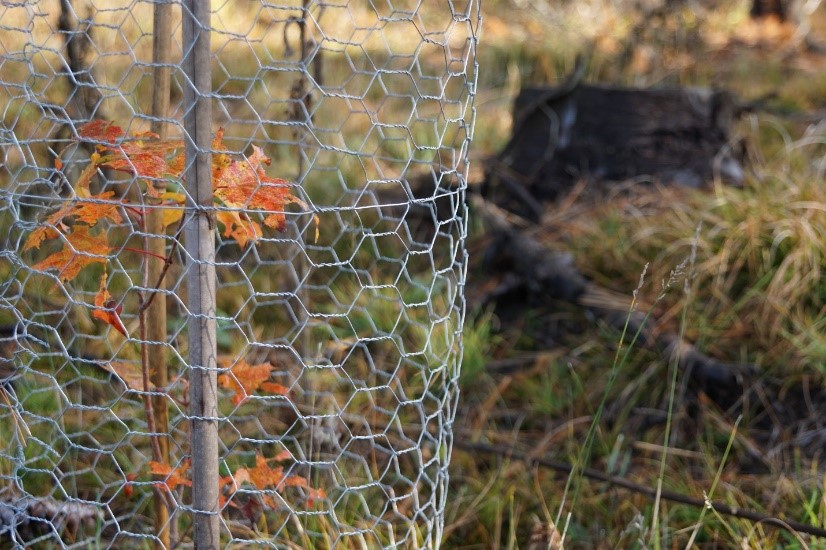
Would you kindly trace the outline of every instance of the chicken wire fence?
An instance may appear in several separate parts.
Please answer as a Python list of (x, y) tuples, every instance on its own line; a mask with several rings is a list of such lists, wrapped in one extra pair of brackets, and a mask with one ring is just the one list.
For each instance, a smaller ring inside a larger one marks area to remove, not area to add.
[(0, 326), (0, 538), (5, 547), (226, 547), (253, 543), (276, 547), (437, 547), (442, 531), (460, 360), (464, 303), (467, 149), (471, 137), (479, 7), (476, 0), (287, 1), (161, 1), (36, 0), (0, 2)]

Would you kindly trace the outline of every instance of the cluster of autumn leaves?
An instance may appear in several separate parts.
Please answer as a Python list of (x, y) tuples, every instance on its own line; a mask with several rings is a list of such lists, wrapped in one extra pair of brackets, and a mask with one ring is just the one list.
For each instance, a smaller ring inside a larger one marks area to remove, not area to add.
[[(313, 488), (305, 477), (296, 475), (286, 475), (282, 465), (274, 466), (270, 463), (281, 463), (293, 460), (292, 454), (285, 450), (268, 460), (260, 454), (256, 454), (255, 466), (238, 468), (233, 475), (224, 476), (219, 479), (219, 505), (222, 509), (229, 503), (240, 510), (249, 520), (254, 520), (260, 508), (277, 508), (278, 504), (275, 496), (270, 492), (274, 490), (279, 491), (286, 487), (299, 487), (303, 489), (309, 504), (326, 497), (323, 489)], [(175, 467), (154, 461), (149, 462), (150, 473), (164, 478), (164, 487), (171, 492), (180, 487), (191, 487), (191, 482), (187, 476), (191, 461), (185, 460)], [(257, 500), (242, 503), (230, 500), (242, 485), (249, 485), (262, 492)], [(132, 489), (130, 484), (126, 487), (127, 496), (131, 495)]]
[[(57, 269), (64, 283), (73, 280), (84, 267), (93, 263), (105, 263), (112, 250), (105, 231), (93, 231), (101, 222), (108, 220), (116, 224), (123, 223), (122, 210), (143, 220), (146, 205), (132, 205), (114, 199), (115, 191), (105, 191), (95, 194), (90, 193), (90, 183), (101, 167), (132, 174), (145, 183), (145, 196), (160, 202), (164, 228), (181, 220), (184, 210), (185, 197), (183, 193), (159, 189), (155, 182), (180, 180), (184, 169), (183, 143), (179, 140), (162, 140), (152, 132), (139, 133), (129, 138), (120, 127), (105, 121), (96, 120), (79, 127), (78, 134), (80, 139), (97, 142), (96, 151), (91, 156), (91, 161), (74, 185), (74, 195), (30, 234), (24, 246), (24, 251), (39, 248), (44, 241), (60, 239), (63, 247), (32, 267), (38, 270)], [(282, 179), (267, 176), (264, 167), (270, 165), (270, 160), (259, 147), (253, 146), (253, 154), (245, 158), (236, 158), (224, 153), (223, 130), (218, 130), (212, 144), (213, 185), (216, 220), (224, 227), (223, 236), (234, 239), (241, 248), (263, 236), (261, 225), (249, 217), (245, 210), (257, 210), (264, 213), (263, 225), (282, 232), (286, 224), (284, 209), (288, 203), (305, 204), (290, 192), (290, 183)], [(58, 158), (55, 163), (58, 170), (62, 169), (62, 161)]]
[[(96, 150), (91, 156), (91, 161), (73, 186), (74, 196), (65, 200), (59, 209), (45, 219), (29, 236), (24, 244), (23, 251), (39, 249), (44, 242), (51, 241), (60, 243), (59, 249), (32, 266), (34, 270), (45, 271), (55, 269), (63, 282), (73, 281), (84, 267), (95, 263), (106, 264), (113, 248), (102, 222), (121, 224), (124, 220), (123, 214), (136, 216), (139, 225), (145, 219), (146, 205), (135, 205), (116, 199), (112, 190), (91, 194), (90, 183), (101, 167), (132, 174), (145, 183), (145, 195), (157, 203), (153, 208), (161, 208), (164, 228), (179, 222), (183, 215), (186, 198), (183, 193), (159, 189), (155, 182), (181, 180), (185, 162), (182, 140), (161, 140), (157, 134), (145, 132), (128, 137), (123, 129), (107, 121), (96, 120), (79, 127), (79, 139), (97, 142)], [(253, 154), (246, 158), (236, 158), (224, 153), (223, 130), (218, 130), (212, 144), (214, 152), (212, 157), (215, 212), (216, 219), (223, 228), (222, 236), (235, 240), (241, 248), (263, 236), (261, 224), (251, 218), (244, 210), (258, 210), (264, 213), (263, 225), (282, 232), (286, 224), (284, 209), (288, 203), (305, 204), (290, 192), (290, 185), (286, 180), (268, 177), (263, 167), (270, 165), (270, 160), (260, 148), (253, 146)], [(127, 337), (126, 330), (119, 318), (119, 307), (112, 301), (106, 286), (107, 277), (103, 274), (92, 317), (108, 323)], [(55, 163), (57, 170), (62, 169), (62, 161), (58, 158)]]
[[(185, 164), (183, 141), (162, 139), (151, 131), (130, 135), (112, 122), (94, 120), (77, 129), (79, 139), (96, 143), (88, 165), (81, 173), (73, 186), (73, 196), (63, 201), (59, 208), (30, 233), (22, 251), (36, 250), (46, 243), (54, 243), (52, 253), (31, 266), (38, 271), (56, 270), (61, 281), (70, 283), (86, 267), (96, 263), (106, 265), (113, 251), (125, 250), (148, 255), (148, 251), (110, 244), (107, 226), (123, 224), (126, 216), (132, 217), (142, 230), (148, 208), (160, 208), (163, 229), (182, 223), (185, 210), (186, 196), (178, 190), (167, 190), (165, 182), (181, 181)], [(248, 211), (259, 211), (264, 227), (280, 231), (286, 229), (285, 208), (290, 202), (305, 206), (301, 200), (291, 194), (289, 181), (268, 177), (264, 169), (271, 161), (257, 146), (249, 157), (237, 157), (224, 153), (223, 130), (218, 130), (212, 142), (212, 168), (214, 213), (224, 237), (234, 240), (242, 248), (264, 236), (261, 224), (249, 216)], [(255, 365), (239, 360), (220, 364), (227, 371), (218, 378), (218, 385), (232, 392), (232, 403), (236, 405), (258, 392), (274, 395), (287, 395), (289, 389), (269, 380), (274, 367), (269, 363)], [(248, 483), (261, 490), (291, 486), (304, 486), (310, 499), (322, 497), (323, 491), (310, 488), (305, 477), (285, 476), (282, 466), (270, 466), (270, 462), (259, 454), (254, 467), (237, 469), (233, 475), (220, 480), (224, 503), (241, 484)], [(101, 168), (129, 173), (142, 183), (144, 199), (139, 205), (119, 198), (110, 190), (93, 194), (90, 189), (93, 179)], [(92, 317), (110, 325), (128, 338), (127, 330), (120, 318), (122, 306), (111, 297), (107, 284), (108, 275), (104, 270), (94, 302)], [(163, 476), (168, 490), (191, 484), (186, 475), (189, 464), (186, 460), (176, 467), (154, 461), (149, 463), (150, 473)], [(104, 368), (118, 374), (131, 389), (145, 390), (139, 376), (132, 376), (119, 362), (113, 361)], [(282, 454), (270, 460), (277, 463), (290, 459), (289, 454)], [(62, 160), (55, 160), (55, 169), (63, 170)], [(124, 492), (131, 494), (131, 483)], [(269, 504), (265, 495), (263, 505)], [(130, 476), (130, 483), (138, 476)]]
[[(272, 491), (280, 491), (287, 487), (300, 487), (304, 491), (308, 504), (327, 497), (323, 489), (312, 487), (304, 476), (296, 475), (286, 475), (282, 465), (272, 466), (271, 462), (278, 464), (293, 460), (292, 454), (285, 450), (268, 460), (259, 453), (255, 455), (255, 466), (237, 468), (232, 475), (224, 476), (219, 479), (219, 505), (222, 509), (227, 503), (238, 509), (250, 520), (254, 520), (261, 508), (276, 508), (278, 503)], [(237, 361), (221, 360), (221, 366), (227, 373), (218, 376), (218, 386), (233, 391), (232, 403), (237, 406), (248, 397), (260, 391), (273, 395), (288, 395), (289, 389), (285, 386), (269, 381), (274, 366), (268, 362), (256, 365), (251, 365), (243, 359)], [(183, 460), (176, 466), (156, 461), (148, 462), (149, 473), (161, 477), (165, 487), (170, 493), (180, 487), (191, 487), (191, 482), (187, 476), (190, 465), (190, 460)], [(262, 492), (256, 498), (242, 503), (231, 500), (238, 489), (246, 484)], [(139, 476), (129, 474), (125, 494), (130, 497), (133, 491), (132, 484)]]

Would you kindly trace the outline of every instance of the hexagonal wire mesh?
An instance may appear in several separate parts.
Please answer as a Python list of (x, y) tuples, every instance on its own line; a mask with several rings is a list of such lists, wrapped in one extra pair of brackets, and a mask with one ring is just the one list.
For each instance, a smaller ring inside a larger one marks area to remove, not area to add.
[[(194, 221), (190, 183), (182, 176), (184, 117), (191, 109), (190, 81), (179, 62), (193, 47), (182, 43), (182, 4), (171, 2), (171, 107), (166, 118), (169, 139), (143, 133), (161, 126), (151, 112), (154, 82), (153, 1), (35, 0), (0, 3), (0, 107), (3, 113), (0, 176), (0, 368), (3, 378), (0, 398), (0, 538), (15, 545), (68, 546), (193, 545), (191, 425), (189, 382), (195, 374), (188, 354), (193, 327), (208, 317), (216, 322), (217, 367), (206, 372), (217, 386), (218, 479), (221, 546), (252, 541), (279, 547), (435, 547), (440, 539), (461, 351), (467, 150), (471, 135), (479, 6), (475, 0), (213, 2), (211, 17), (211, 134), (224, 130), (211, 144), (214, 194), (206, 203), (217, 220), (207, 240), (215, 244), (215, 314), (199, 315), (191, 309), (186, 275), (205, 263), (194, 261), (182, 230)], [(146, 314), (149, 300), (165, 303), (166, 321)], [(153, 263), (164, 279), (160, 285), (147, 273)], [(93, 119), (112, 121), (112, 125), (83, 125)], [(151, 237), (152, 216), (163, 229)], [(304, 201), (288, 208), (289, 195)]]

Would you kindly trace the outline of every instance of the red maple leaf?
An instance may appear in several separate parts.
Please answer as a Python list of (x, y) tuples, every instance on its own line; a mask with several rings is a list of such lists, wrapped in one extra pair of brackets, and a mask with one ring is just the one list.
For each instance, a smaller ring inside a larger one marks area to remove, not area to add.
[(125, 132), (111, 121), (106, 121), (97, 119), (89, 122), (81, 126), (78, 130), (78, 136), (83, 139), (114, 143), (120, 138), (124, 136)]
[[(156, 133), (146, 132), (136, 134), (133, 140), (125, 140), (126, 134), (120, 127), (105, 121), (95, 120), (81, 127), (78, 133), (80, 138), (105, 142), (98, 145), (98, 150), (104, 154), (98, 159), (96, 164), (144, 178), (161, 179), (168, 176), (178, 177), (183, 169), (183, 163), (178, 161), (178, 156), (168, 161), (167, 157), (182, 147), (183, 143), (179, 140), (162, 140)], [(151, 196), (157, 196), (158, 192), (153, 184), (148, 184), (147, 193)]]

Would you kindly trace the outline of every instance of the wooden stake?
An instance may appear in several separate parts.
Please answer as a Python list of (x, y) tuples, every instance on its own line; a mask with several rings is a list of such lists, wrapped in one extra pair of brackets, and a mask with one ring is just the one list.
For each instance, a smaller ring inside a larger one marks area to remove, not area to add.
[[(151, 130), (163, 139), (168, 136), (167, 124), (163, 120), (168, 116), (171, 75), (170, 68), (172, 36), (172, 5), (168, 3), (155, 3), (154, 10), (153, 52), (153, 74), (152, 117)], [(166, 300), (162, 293), (158, 293), (144, 313), (148, 342), (165, 342), (167, 338)], [(146, 357), (154, 388), (166, 389), (169, 379), (165, 345), (148, 345)], [(170, 533), (170, 512), (165, 499), (156, 496), (154, 510), (154, 526), (158, 539), (155, 544), (155, 548), (168, 550), (172, 547)], [(153, 397), (153, 408), (155, 431), (159, 434), (169, 434), (168, 402), (164, 396)], [(149, 288), (160, 280), (159, 289), (163, 287), (162, 274), (165, 262), (147, 254), (145, 287)], [(151, 235), (160, 235), (164, 232), (160, 208), (150, 208), (145, 218), (146, 232)], [(166, 253), (166, 240), (161, 237), (149, 237), (147, 251), (163, 258)], [(157, 459), (164, 464), (170, 464), (168, 436), (158, 435), (157, 440), (161, 456)], [(157, 206), (161, 201), (151, 198), (150, 206)]]
[(185, 234), (185, 248), (189, 259), (187, 267), (187, 287), (190, 383), (189, 389), (190, 407), (194, 541), (195, 549), (204, 550), (219, 547), (218, 462), (217, 399), (215, 293), (216, 289), (213, 196), (211, 164), (211, 117), (210, 0), (183, 0), (183, 39), (184, 57), (182, 63), (185, 74), (184, 97), (185, 154), (186, 158), (185, 185), (187, 194)]

